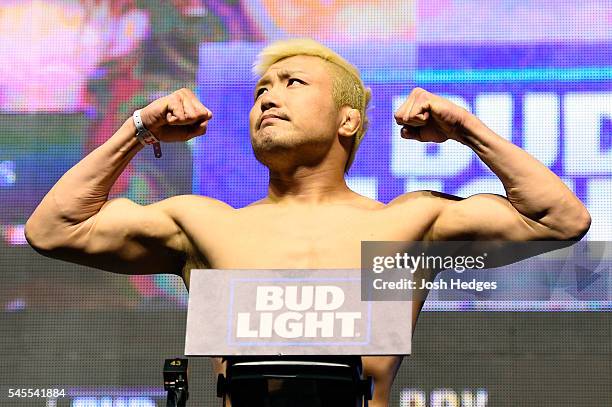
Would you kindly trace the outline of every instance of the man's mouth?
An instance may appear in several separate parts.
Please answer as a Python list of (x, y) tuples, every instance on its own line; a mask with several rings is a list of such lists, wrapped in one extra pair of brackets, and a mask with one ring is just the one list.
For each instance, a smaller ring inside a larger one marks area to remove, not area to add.
[(263, 127), (265, 125), (273, 123), (274, 121), (281, 120), (288, 120), (288, 119), (284, 114), (276, 113), (265, 113), (260, 117), (258, 127), (259, 128)]

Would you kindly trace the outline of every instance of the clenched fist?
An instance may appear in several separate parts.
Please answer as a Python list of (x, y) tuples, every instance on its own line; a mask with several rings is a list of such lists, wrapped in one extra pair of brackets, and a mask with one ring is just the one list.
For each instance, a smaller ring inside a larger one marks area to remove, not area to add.
[(144, 126), (149, 130), (160, 140), (166, 142), (171, 142), (186, 141), (197, 136), (202, 135), (206, 132), (208, 122), (212, 117), (212, 112), (205, 107), (197, 98), (191, 90), (184, 88), (174, 92), (171, 94), (157, 99), (141, 110), (141, 116)]
[(420, 88), (414, 88), (407, 99), (394, 114), (397, 124), (403, 126), (401, 130), (401, 137), (408, 139), (413, 139), (424, 142), (443, 142), (449, 139), (463, 142), (463, 125), (469, 112), (448, 100)]

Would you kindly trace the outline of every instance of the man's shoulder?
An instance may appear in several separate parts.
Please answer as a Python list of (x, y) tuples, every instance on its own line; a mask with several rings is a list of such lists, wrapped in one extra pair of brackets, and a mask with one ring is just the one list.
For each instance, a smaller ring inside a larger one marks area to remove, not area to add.
[(416, 191), (411, 191), (398, 196), (389, 202), (387, 206), (392, 206), (406, 204), (418, 204), (420, 203), (430, 205), (444, 204), (453, 201), (461, 200), (461, 198), (452, 195), (430, 190), (420, 190)]
[(385, 208), (385, 204), (375, 199), (359, 194), (355, 193), (354, 199), (348, 202), (347, 205), (351, 206), (357, 209), (368, 210), (377, 210)]
[(152, 205), (175, 217), (184, 214), (202, 213), (202, 211), (207, 212), (213, 211), (214, 212), (233, 210), (233, 207), (222, 201), (209, 197), (198, 195), (178, 195), (167, 198)]
[(267, 203), (269, 203), (269, 199), (266, 197), (263, 198), (258, 200), (250, 203), (251, 204), (246, 205), (245, 208), (253, 207), (263, 205)]

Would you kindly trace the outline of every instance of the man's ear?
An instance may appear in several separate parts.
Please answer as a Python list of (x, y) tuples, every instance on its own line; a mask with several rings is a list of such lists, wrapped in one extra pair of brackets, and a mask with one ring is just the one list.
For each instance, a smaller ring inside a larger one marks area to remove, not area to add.
[(356, 134), (360, 127), (361, 121), (361, 115), (359, 110), (348, 107), (344, 107), (343, 110), (343, 120), (338, 132), (340, 136), (348, 137), (352, 137)]

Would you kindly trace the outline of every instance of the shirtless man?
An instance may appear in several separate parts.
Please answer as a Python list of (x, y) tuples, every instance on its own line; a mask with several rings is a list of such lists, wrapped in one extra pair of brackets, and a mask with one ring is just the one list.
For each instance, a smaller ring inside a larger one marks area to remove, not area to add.
[[(219, 269), (360, 268), (360, 241), (480, 240), (494, 239), (518, 241), (539, 240), (577, 240), (589, 229), (590, 217), (584, 206), (556, 175), (524, 151), (491, 131), (479, 119), (447, 100), (416, 87), (395, 115), (403, 138), (426, 142), (459, 142), (472, 149), (503, 183), (508, 197), (480, 194), (465, 199), (427, 191), (408, 192), (386, 205), (352, 192), (343, 178), (365, 129), (368, 94), (355, 68), (332, 51), (310, 40), (293, 40), (273, 44), (262, 52), (257, 69), (261, 77), (256, 87), (250, 117), (251, 142), (257, 159), (269, 169), (269, 185), (267, 197), (239, 210), (215, 199), (192, 195), (176, 196), (144, 207), (124, 198), (107, 200), (109, 189), (130, 160), (143, 148), (135, 136), (136, 128), (130, 117), (111, 138), (68, 171), (49, 192), (27, 222), (25, 232), (30, 245), (44, 255), (124, 274), (175, 273), (182, 276), (188, 288), (190, 269), (207, 267)], [(146, 106), (142, 111), (143, 124), (163, 142), (182, 142), (205, 133), (212, 114), (188, 89), (181, 89)], [(363, 357), (364, 371), (375, 380), (374, 407), (385, 407), (401, 357)], [(413, 328), (423, 302), (413, 302)], [(222, 371), (223, 365), (215, 360), (216, 371)]]

